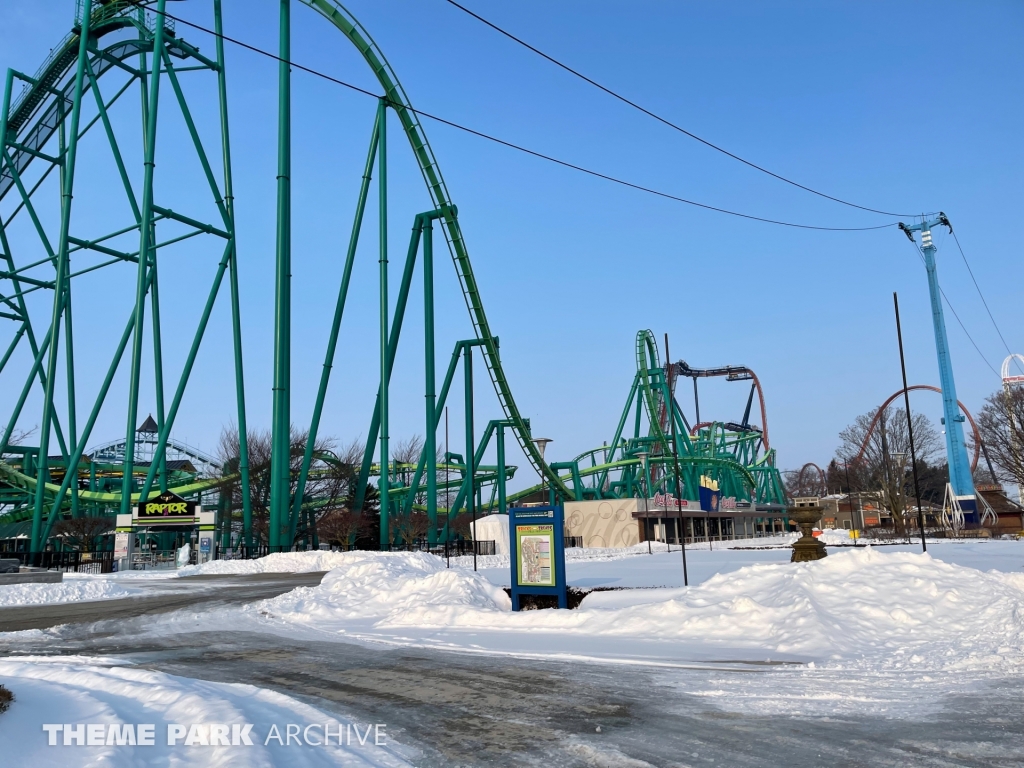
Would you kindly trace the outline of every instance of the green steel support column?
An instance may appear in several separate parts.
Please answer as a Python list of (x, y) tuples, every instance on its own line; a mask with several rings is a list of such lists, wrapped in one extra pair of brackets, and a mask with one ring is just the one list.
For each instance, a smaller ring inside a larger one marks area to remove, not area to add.
[[(426, 460), (426, 476), (427, 495), (426, 500), (428, 524), (428, 546), (435, 546), (437, 537), (437, 487), (436, 432), (437, 428), (435, 380), (433, 243), (432, 239), (433, 223), (431, 217), (419, 217), (422, 227), (423, 249), (425, 354), (425, 396), (426, 404), (425, 441), (424, 452)], [(410, 499), (415, 493), (415, 485), (410, 491)]]
[[(94, 426), (128, 343), (131, 337), (135, 323), (136, 307), (130, 315), (125, 328), (98, 394), (92, 410), (78, 442), (78, 447), (73, 455), (69, 458), (68, 465), (75, 465), (79, 463), (84, 452), (84, 447), (90, 439)], [(54, 499), (42, 538), (43, 542), (48, 538), (64, 498), (73, 479), (71, 474), (67, 473)], [(48, 335), (43, 343), (49, 343)]]
[(48, 467), (49, 439), (53, 417), (53, 399), (58, 353), (59, 327), (64, 309), (65, 295), (64, 291), (69, 271), (68, 242), (78, 140), (78, 132), (85, 75), (85, 64), (88, 54), (89, 25), (91, 13), (92, 0), (85, 0), (81, 30), (71, 118), (70, 138), (61, 187), (61, 225), (56, 274), (45, 392), (40, 431), (40, 452), (32, 524), (31, 552), (41, 552), (44, 544), (41, 538), (45, 483), (49, 476)]
[[(361, 185), (338, 296), (319, 387), (302, 464), (299, 475), (292, 514), (292, 536), (299, 515), (306, 485), (329, 381), (345, 306), (368, 194), (371, 181), (373, 164), (376, 156), (378, 137), (378, 124), (375, 120), (368, 154)], [(358, 509), (361, 504), (353, 508)]]
[[(66, 301), (64, 317), (65, 337), (65, 352), (67, 381), (68, 413), (68, 447), (72, 454), (76, 452), (77, 442), (76, 395), (74, 367), (73, 336), (71, 283), (70, 276), (67, 280), (66, 293)], [(79, 500), (76, 482), (76, 489), (71, 498), (71, 505), (72, 517), (80, 517)], [(66, 473), (77, 477), (78, 467), (69, 463), (66, 468)]]
[(473, 416), (473, 393), (472, 346), (467, 344), (464, 348), (464, 378), (466, 449), (466, 501), (467, 511), (472, 515), (475, 522), (475, 487), (474, 483), (475, 461), (475, 450)]
[(507, 514), (506, 473), (505, 438), (505, 431), (506, 422), (502, 421), (497, 424), (497, 456), (498, 478), (497, 482), (498, 490), (498, 514)]
[[(222, 15), (221, 0), (214, 0), (219, 106), (223, 156), (225, 195), (225, 204), (232, 238), (229, 278), (230, 285), (238, 431), (239, 435), (239, 468), (243, 514), (243, 535), (247, 548), (252, 546), (252, 523), (248, 450), (240, 312), (240, 300), (238, 284), (238, 259), (233, 202), (234, 200), (230, 149)], [(226, 514), (230, 516), (230, 502)], [(230, 546), (230, 524), (228, 532)]]
[(7, 350), (2, 359), (0, 359), (0, 374), (3, 370), (25, 333), (26, 327), (23, 321), (12, 340)]
[[(393, 371), (409, 293), (411, 289), (414, 270), (419, 244), (419, 228), (413, 227), (401, 282), (395, 304), (395, 310), (392, 320), (387, 355), (386, 377), (389, 382)], [(381, 390), (379, 388), (369, 429), (357, 486), (356, 497), (352, 508), (361, 510), (365, 496), (365, 492), (372, 464), (372, 459), (380, 432), (381, 422)]]
[[(163, 434), (165, 427), (164, 387), (163, 375), (159, 291), (159, 285), (157, 265), (157, 249), (152, 246), (149, 267), (152, 272), (152, 279), (150, 295), (152, 322), (154, 381), (156, 408), (156, 419), (158, 427), (158, 434)], [(161, 493), (167, 492), (166, 458), (162, 457), (159, 462), (159, 477)], [(155, 225), (152, 225), (151, 243), (155, 244), (156, 238)]]
[(268, 540), (271, 551), (280, 551), (286, 547), (282, 534), (288, 518), (290, 495), (290, 288), (291, 270), (290, 147), (291, 143), (290, 130), (291, 107), (290, 84), (290, 0), (280, 0), (278, 164), (277, 189), (277, 237), (275, 315), (275, 340), (270, 508)]
[[(69, 274), (64, 288), (65, 298), (64, 328), (65, 332), (65, 357), (67, 392), (68, 422), (68, 449), (73, 453), (77, 446), (76, 400), (73, 333), (71, 279)], [(61, 129), (59, 135), (60, 158), (64, 158), (66, 151), (66, 135), (63, 106), (61, 110)], [(76, 483), (76, 490), (71, 499), (71, 510), (73, 518), (81, 517)], [(77, 479), (78, 465), (67, 464), (65, 473), (73, 473)], [(66, 179), (65, 175), (61, 173), (60, 181), (63, 197), (63, 189)], [(87, 72), (90, 66), (86, 58), (85, 65)]]
[(229, 264), (233, 245), (233, 240), (225, 244), (225, 250), (219, 265), (188, 354), (168, 413), (168, 427), (160, 431), (157, 448), (140, 493), (141, 500), (147, 498), (159, 466), (163, 465), (166, 454), (166, 447), (170, 429), (173, 425), (183, 396), (211, 314), (217, 297), (224, 274)]
[(379, 168), (378, 187), (379, 191), (380, 309), (380, 461), (379, 491), (380, 501), (380, 550), (385, 551), (390, 550), (389, 509), (389, 454), (388, 445), (389, 417), (388, 400), (390, 372), (389, 357), (389, 331), (387, 235), (387, 176), (386, 153), (386, 102), (381, 98), (378, 106)]
[(41, 367), (43, 358), (49, 346), (52, 331), (52, 327), (46, 333), (35, 355), (32, 366), (27, 377), (21, 393), (4, 432), (0, 437), (0, 453), (7, 452), (9, 435), (12, 435), (21, 411), (35, 381), (37, 372)]
[(126, 167), (110, 122), (108, 113), (94, 71), (87, 61), (87, 68), (86, 72), (97, 106), (97, 110), (102, 121), (107, 138), (130, 206), (137, 223), (141, 223), (141, 212), (128, 175)]
[[(134, 452), (142, 353), (145, 297), (148, 283), (147, 256), (151, 248), (153, 205), (153, 184), (155, 165), (156, 126), (160, 79), (161, 57), (157, 52), (153, 57), (152, 72), (152, 81), (149, 85), (149, 100), (146, 117), (145, 168), (144, 172), (142, 214), (136, 299), (136, 305), (128, 415), (126, 431), (124, 470), (120, 514), (130, 514), (131, 494), (134, 465)], [(154, 51), (159, 52), (164, 46), (165, 19), (164, 14), (166, 0), (159, 0), (154, 37)]]
[[(441, 415), (454, 378), (465, 342), (460, 341), (455, 344), (445, 377), (435, 403), (435, 431), (440, 425)], [(426, 454), (424, 450), (419, 459), (412, 483), (412, 487), (418, 487), (423, 474), (426, 463)], [(412, 508), (411, 496), (406, 505), (405, 514), (410, 513)]]

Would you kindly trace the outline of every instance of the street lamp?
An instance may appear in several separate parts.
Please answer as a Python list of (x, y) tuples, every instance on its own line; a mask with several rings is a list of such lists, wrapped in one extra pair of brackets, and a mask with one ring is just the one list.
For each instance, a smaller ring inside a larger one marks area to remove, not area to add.
[(553, 439), (547, 438), (533, 438), (532, 440), (535, 444), (541, 457), (542, 463), (538, 469), (540, 476), (541, 482), (542, 504), (546, 494), (546, 480), (544, 470), (544, 460), (546, 445), (553, 441)]
[(641, 460), (641, 466), (643, 478), (645, 482), (643, 490), (644, 494), (644, 523), (645, 537), (648, 543), (649, 554), (653, 554), (651, 544), (650, 538), (647, 534), (648, 506), (648, 500), (649, 490), (646, 485), (647, 469), (647, 461), (650, 454), (644, 450), (637, 453)]

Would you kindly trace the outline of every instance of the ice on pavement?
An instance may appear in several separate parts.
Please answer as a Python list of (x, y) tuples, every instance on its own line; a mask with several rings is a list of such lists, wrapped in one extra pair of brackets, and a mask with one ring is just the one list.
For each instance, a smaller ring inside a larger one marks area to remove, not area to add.
[(489, 634), (495, 638), (523, 632), (533, 637), (605, 639), (627, 657), (631, 641), (663, 640), (687, 647), (742, 649), (769, 656), (828, 661), (867, 659), (884, 669), (959, 669), (1024, 668), (1024, 574), (985, 572), (943, 562), (927, 554), (887, 552), (867, 547), (842, 551), (814, 563), (757, 564), (714, 576), (690, 588), (620, 590), (590, 594), (576, 611), (511, 611), (507, 597), (479, 574), (463, 569), (446, 569), (443, 559), (420, 553), (351, 553), (339, 556), (340, 561), (319, 586), (304, 588), (252, 605), (250, 609), (281, 622), (334, 632), (379, 633), (393, 637), (396, 630), (443, 629), (471, 633), (473, 647), (487, 648)]
[(12, 584), (0, 585), (0, 608), (53, 603), (63, 603), (102, 600), (127, 597), (139, 594), (139, 590), (127, 588), (106, 580), (83, 580), (58, 583), (40, 584)]
[[(384, 745), (376, 746), (371, 735), (361, 747), (355, 737), (350, 745), (314, 746), (293, 741), (284, 745), (273, 739), (265, 743), (273, 725), (285, 739), (287, 724), (319, 724), (309, 732), (310, 741), (322, 740), (324, 724), (330, 724), (332, 736), (351, 723), (364, 733), (368, 724), (345, 721), (288, 696), (249, 685), (207, 682), (126, 666), (116, 658), (66, 657), (10, 657), (0, 661), (0, 681), (14, 693), (17, 699), (0, 719), (0, 753), (4, 766), (51, 766), (84, 765), (121, 766), (151, 765), (254, 766), (395, 766), (408, 764), (385, 730)], [(105, 740), (105, 746), (63, 745), (63, 735), (57, 735), (55, 746), (49, 746), (43, 723), (100, 724), (154, 724), (154, 744), (138, 748)], [(193, 745), (185, 745), (187, 736), (168, 746), (167, 725), (250, 724), (254, 725), (249, 734), (253, 745), (209, 746), (209, 730), (197, 729)]]

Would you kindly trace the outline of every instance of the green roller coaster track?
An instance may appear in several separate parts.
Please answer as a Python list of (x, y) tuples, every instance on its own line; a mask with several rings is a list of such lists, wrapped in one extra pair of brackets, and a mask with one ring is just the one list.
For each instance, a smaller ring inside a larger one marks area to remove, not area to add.
[[(247, 544), (253, 540), (252, 484), (243, 371), (243, 344), (221, 0), (212, 0), (217, 45), (212, 58), (184, 39), (165, 12), (166, 0), (78, 0), (74, 27), (32, 76), (8, 69), (0, 120), (0, 207), (0, 318), (11, 321), (12, 336), (0, 363), (9, 414), (0, 439), (0, 522), (31, 522), (31, 552), (42, 550), (62, 516), (125, 514), (139, 501), (167, 492), (218, 503)], [(390, 547), (389, 516), (427, 512), (431, 544), (448, 530), (439, 526), (438, 511), (477, 513), (547, 491), (553, 498), (580, 499), (628, 496), (666, 486), (674, 433), (685, 492), (695, 495), (700, 475), (716, 476), (727, 496), (767, 503), (784, 501), (772, 450), (760, 455), (760, 433), (727, 430), (720, 424), (703, 425), (692, 435), (674, 398), (673, 367), (661, 364), (651, 332), (638, 334), (636, 376), (612, 442), (565, 462), (545, 462), (515, 401), (475, 278), (455, 206), (416, 112), (384, 54), (357, 20), (335, 0), (298, 0), (325, 18), (355, 46), (376, 77), (381, 90), (317, 394), (301, 463), (292, 461), (290, 402), (291, 336), (291, 181), (290, 0), (280, 0), (278, 228), (274, 336), (274, 414), (272, 426), (267, 538), (270, 549), (286, 549), (310, 533), (311, 511), (338, 504), (338, 499), (310, 497), (306, 490), (340, 461), (316, 446), (372, 177), (378, 173), (381, 313), (379, 386), (361, 465), (352, 466), (356, 492), (346, 503), (363, 510), (370, 477), (376, 477), (381, 509), (381, 548)], [(213, 310), (225, 280), (230, 298), (238, 456), (218, 472), (197, 472), (171, 436)], [(72, 283), (84, 274), (119, 266), (135, 271), (134, 302), (83, 426), (79, 422), (72, 300)], [(165, 248), (195, 238), (218, 244), (221, 253), (185, 359), (172, 391), (165, 391), (159, 271)], [(390, 382), (417, 260), (422, 261), (427, 443), (416, 463), (392, 461), (388, 443)], [(387, 227), (387, 111), (397, 116), (429, 193), (433, 209), (416, 215), (393, 313), (389, 313)], [(90, 132), (102, 132), (132, 215), (122, 228), (86, 238), (71, 233), (77, 152)], [(213, 204), (206, 219), (161, 205), (154, 182), (161, 113), (177, 108)], [(472, 338), (456, 343), (440, 392), (435, 392), (433, 223), (442, 230), (472, 324)], [(116, 375), (126, 367), (125, 436), (116, 463), (96, 461), (85, 452)], [(200, 135), (180, 79), (188, 72), (204, 73), (215, 81), (219, 116), (219, 170)], [(143, 140), (141, 189), (134, 182), (109, 113), (133, 86), (138, 86)], [(465, 378), (466, 452), (437, 458), (434, 434), (460, 364)], [(503, 413), (477, 436), (473, 422), (472, 363), (478, 347)], [(137, 429), (144, 349), (151, 342), (154, 418), (148, 458), (139, 453), (145, 439)], [(505, 463), (505, 431), (510, 431), (542, 483), (508, 496), (505, 486), (517, 469)], [(31, 392), (42, 394), (38, 447), (14, 444)], [(16, 223), (37, 236), (36, 257), (13, 250), (7, 234)], [(39, 190), (55, 170), (60, 192), (59, 217), (45, 214)], [(28, 296), (45, 290), (54, 294), (47, 324), (33, 323)], [(239, 501), (226, 501), (224, 487), (240, 485)], [(625, 434), (626, 420), (636, 406), (631, 437)], [(482, 463), (492, 447), (499, 454), (496, 464)], [(15, 372), (11, 361), (28, 357), (29, 365)], [(160, 100), (160, 87), (169, 88), (173, 98)], [(43, 223), (60, 218), (57, 232)], [(650, 454), (646, 475), (639, 458)], [(169, 450), (185, 458), (169, 461)]]

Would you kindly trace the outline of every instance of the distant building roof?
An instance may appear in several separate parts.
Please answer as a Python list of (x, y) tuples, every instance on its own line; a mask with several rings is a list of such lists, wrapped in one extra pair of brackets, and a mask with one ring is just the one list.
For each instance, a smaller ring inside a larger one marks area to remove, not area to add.
[(158, 426), (150, 413), (147, 418), (137, 430), (138, 433), (145, 434), (158, 434)]

